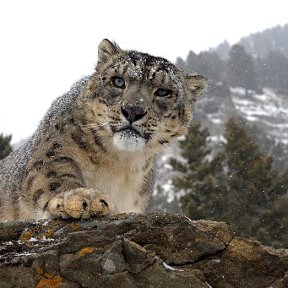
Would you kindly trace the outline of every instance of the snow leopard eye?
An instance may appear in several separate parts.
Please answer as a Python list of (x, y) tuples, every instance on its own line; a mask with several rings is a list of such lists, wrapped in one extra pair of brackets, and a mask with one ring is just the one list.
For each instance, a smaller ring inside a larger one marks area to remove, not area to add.
[(156, 90), (155, 95), (160, 97), (164, 97), (169, 95), (173, 92), (169, 89), (160, 88)]
[(125, 83), (124, 79), (120, 77), (115, 76), (113, 77), (112, 78), (112, 82), (115, 87), (120, 88), (125, 88)]

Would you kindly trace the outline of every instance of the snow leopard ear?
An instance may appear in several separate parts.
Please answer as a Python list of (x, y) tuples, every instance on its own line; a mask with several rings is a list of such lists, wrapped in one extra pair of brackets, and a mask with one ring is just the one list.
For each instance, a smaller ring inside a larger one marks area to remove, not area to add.
[(204, 76), (200, 75), (188, 75), (184, 78), (186, 78), (186, 82), (188, 89), (190, 92), (192, 96), (193, 97), (190, 97), (193, 102), (195, 102), (198, 98), (198, 97), (204, 93), (208, 85), (208, 81)]
[(99, 45), (98, 50), (98, 63), (107, 63), (109, 59), (120, 52), (121, 50), (117, 44), (115, 43), (113, 43), (107, 39), (103, 39)]

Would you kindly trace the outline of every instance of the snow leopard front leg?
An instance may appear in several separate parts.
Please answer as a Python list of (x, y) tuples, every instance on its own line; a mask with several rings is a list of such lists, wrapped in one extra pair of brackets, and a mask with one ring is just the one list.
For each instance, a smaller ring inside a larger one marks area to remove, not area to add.
[(21, 184), (20, 211), (20, 217), (23, 219), (62, 218), (88, 218), (103, 215), (108, 215), (114, 213), (114, 207), (110, 201), (109, 196), (99, 191), (97, 187), (93, 188), (87, 188), (82, 178), (81, 168), (72, 153), (68, 153), (64, 148), (65, 146), (60, 141), (56, 142), (52, 140), (45, 144), (45, 148), (35, 152), (27, 167), (27, 170)]

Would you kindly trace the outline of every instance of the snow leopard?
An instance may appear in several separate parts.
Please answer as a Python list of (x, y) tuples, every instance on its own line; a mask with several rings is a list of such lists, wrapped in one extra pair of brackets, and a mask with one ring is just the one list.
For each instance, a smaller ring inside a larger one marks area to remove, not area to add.
[(33, 135), (25, 144), (0, 162), (0, 220), (13, 220), (63, 218), (83, 219), (121, 213), (144, 213), (152, 191), (155, 174), (155, 158), (161, 150), (178, 137), (187, 133), (192, 119), (194, 104), (197, 99), (206, 89), (207, 79), (203, 76), (196, 74), (188, 74), (164, 58), (132, 50), (123, 50), (114, 42), (104, 39), (98, 46), (98, 61), (94, 72), (74, 84), (70, 91), (55, 100)]

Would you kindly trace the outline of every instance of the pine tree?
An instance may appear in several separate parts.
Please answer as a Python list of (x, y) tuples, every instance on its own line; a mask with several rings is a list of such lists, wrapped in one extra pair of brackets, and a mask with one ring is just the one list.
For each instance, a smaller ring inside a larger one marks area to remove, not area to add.
[(273, 204), (273, 205), (270, 209), (266, 209), (262, 211), (261, 210), (255, 231), (255, 237), (260, 240), (263, 244), (267, 245), (271, 245), (277, 248), (287, 248), (288, 238), (288, 200), (287, 196), (283, 196), (278, 198)]
[(217, 46), (215, 50), (215, 52), (219, 55), (220, 59), (224, 60), (225, 62), (228, 58), (230, 49), (231, 48), (229, 42), (226, 40), (225, 40)]
[(215, 157), (212, 162), (207, 159), (211, 152), (208, 146), (209, 140), (209, 134), (207, 129), (201, 129), (199, 123), (193, 123), (187, 136), (179, 143), (181, 150), (182, 161), (175, 159), (171, 159), (170, 163), (175, 170), (179, 172), (180, 176), (173, 179), (173, 185), (177, 191), (181, 191), (184, 195), (181, 199), (181, 205), (186, 215), (192, 219), (209, 218), (221, 218), (221, 213), (218, 212), (223, 210), (225, 203), (220, 196), (222, 190), (217, 179), (217, 173), (222, 170), (220, 157)]
[(10, 143), (12, 136), (11, 135), (7, 136), (5, 136), (2, 134), (0, 134), (0, 160), (4, 159), (7, 156), (12, 152), (12, 147)]
[(262, 210), (271, 208), (273, 204), (280, 196), (285, 194), (287, 190), (286, 186), (281, 180), (281, 176), (272, 167), (272, 157), (264, 155), (259, 148), (254, 142), (252, 138), (241, 125), (235, 119), (230, 119), (226, 125), (226, 138), (227, 142), (225, 145), (224, 152), (226, 156), (228, 185), (232, 198), (235, 198), (232, 203), (233, 209), (230, 220), (235, 229), (242, 235), (253, 235), (253, 232), (258, 224), (252, 224), (258, 222), (259, 216)]
[(278, 92), (283, 93), (287, 93), (288, 87), (287, 78), (288, 80), (288, 59), (280, 52), (271, 52), (270, 50), (270, 52), (265, 60), (265, 74), (266, 82), (265, 84), (277, 90)]
[(216, 52), (200, 52), (197, 57), (198, 67), (195, 67), (197, 73), (204, 75), (211, 81), (216, 82), (220, 82), (224, 81), (225, 62), (222, 60), (220, 58)]
[(250, 55), (246, 53), (245, 49), (241, 45), (233, 45), (229, 53), (228, 66), (228, 74), (229, 82), (232, 87), (240, 87), (245, 88), (246, 94), (248, 94), (248, 90), (257, 90), (256, 77), (254, 64), (253, 59)]
[(271, 156), (264, 155), (243, 126), (239, 120), (231, 119), (226, 123), (225, 143), (222, 150), (213, 156), (208, 146), (209, 133), (207, 129), (201, 129), (199, 124), (194, 123), (187, 137), (180, 142), (182, 160), (172, 159), (170, 163), (179, 174), (173, 181), (174, 189), (183, 195), (180, 200), (185, 214), (192, 219), (202, 219), (221, 220), (227, 222), (238, 235), (257, 239), (267, 244), (279, 247), (286, 245), (288, 236), (288, 215), (287, 211), (288, 173), (281, 174), (273, 168), (273, 160)]

